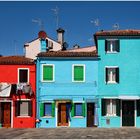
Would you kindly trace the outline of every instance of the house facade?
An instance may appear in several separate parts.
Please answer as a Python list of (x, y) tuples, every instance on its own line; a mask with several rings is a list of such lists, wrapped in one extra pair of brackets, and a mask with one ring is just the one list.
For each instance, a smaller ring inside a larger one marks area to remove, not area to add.
[(36, 66), (37, 64), (37, 82), (36, 80), (37, 86), (37, 119), (36, 128), (53, 128), (61, 126), (74, 127), (79, 127), (98, 126), (98, 115), (97, 117), (98, 103), (97, 86), (98, 76), (97, 74), (98, 70), (97, 63), (98, 57), (96, 51), (91, 47), (92, 51), (88, 51), (91, 49), (82, 49), (84, 50), (88, 50), (87, 52), (77, 49), (77, 51), (70, 50), (55, 52), (43, 52), (38, 54), (37, 61)]
[(4, 57), (0, 57), (0, 127), (11, 128), (33, 128), (35, 127), (36, 109), (36, 92), (35, 94), (36, 88), (35, 81), (36, 77), (36, 73), (34, 61), (32, 59), (26, 58), (22, 56), (2, 56)]
[(116, 31), (103, 31), (95, 33), (94, 37), (97, 47), (99, 57), (100, 55), (100, 59), (98, 62), (98, 90), (100, 109), (98, 110), (99, 120), (99, 127), (123, 127), (125, 126), (140, 127), (140, 61), (139, 63), (140, 57), (140, 30), (118, 30)]

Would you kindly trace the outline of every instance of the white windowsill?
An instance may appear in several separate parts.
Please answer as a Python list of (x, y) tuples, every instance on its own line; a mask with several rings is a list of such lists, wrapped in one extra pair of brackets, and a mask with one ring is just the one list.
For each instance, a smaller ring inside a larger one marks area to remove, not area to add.
[(43, 118), (54, 118), (51, 116), (42, 116), (44, 117), (40, 117)]
[(113, 115), (109, 115), (103, 116), (107, 118), (110, 117), (117, 117), (117, 115), (115, 114)]
[(15, 116), (18, 118), (30, 118), (32, 116)]
[(106, 51), (107, 54), (113, 54), (120, 53), (116, 51), (110, 52), (112, 51)]
[(85, 118), (82, 116), (75, 116), (72, 118)]
[(117, 82), (113, 81), (109, 81), (105, 83), (109, 84), (119, 84)]

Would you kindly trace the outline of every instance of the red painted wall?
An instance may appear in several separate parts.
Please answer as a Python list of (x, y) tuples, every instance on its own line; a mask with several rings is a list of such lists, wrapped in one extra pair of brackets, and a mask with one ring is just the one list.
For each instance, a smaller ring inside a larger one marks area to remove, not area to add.
[[(0, 82), (5, 82), (9, 83), (14, 84), (18, 83), (18, 68), (29, 68), (29, 81), (32, 87), (33, 93), (34, 93), (33, 96), (28, 96), (28, 97), (23, 94), (22, 93), (19, 97), (19, 95), (16, 95), (16, 93), (11, 95), (11, 96), (7, 98), (7, 100), (12, 100), (13, 106), (13, 112), (11, 117), (13, 118), (13, 128), (31, 128), (35, 127), (36, 110), (36, 93), (35, 91), (36, 87), (35, 82), (36, 84), (36, 72), (35, 65), (0, 65)], [(33, 102), (32, 106), (33, 108), (33, 112), (32, 117), (16, 117), (15, 114), (15, 101), (18, 99), (31, 99)], [(6, 98), (0, 98), (0, 100), (2, 100)]]

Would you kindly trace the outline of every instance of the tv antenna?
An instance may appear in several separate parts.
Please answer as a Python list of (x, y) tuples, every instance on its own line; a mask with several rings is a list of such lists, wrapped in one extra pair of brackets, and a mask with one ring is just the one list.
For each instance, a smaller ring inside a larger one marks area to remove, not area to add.
[(34, 23), (37, 23), (42, 31), (44, 29), (44, 25), (42, 20), (39, 18), (37, 19), (32, 19), (33, 24)]
[(57, 6), (53, 9), (51, 9), (53, 12), (56, 18), (56, 27), (58, 30), (59, 22), (59, 8)]
[(98, 18), (94, 20), (89, 21), (93, 24), (95, 25), (93, 26), (96, 26), (99, 31), (99, 29), (100, 23)]
[(119, 28), (119, 23), (115, 23), (113, 26), (114, 31), (115, 30), (118, 30)]

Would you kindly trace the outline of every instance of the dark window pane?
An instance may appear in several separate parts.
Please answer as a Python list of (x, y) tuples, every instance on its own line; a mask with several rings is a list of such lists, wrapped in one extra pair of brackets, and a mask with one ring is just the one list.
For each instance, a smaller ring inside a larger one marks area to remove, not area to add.
[(75, 116), (82, 116), (82, 103), (76, 103), (75, 106)]
[(44, 116), (52, 116), (52, 104), (50, 103), (45, 103), (44, 106)]
[(28, 81), (28, 70), (20, 69), (19, 72), (19, 82), (22, 83), (27, 83)]

